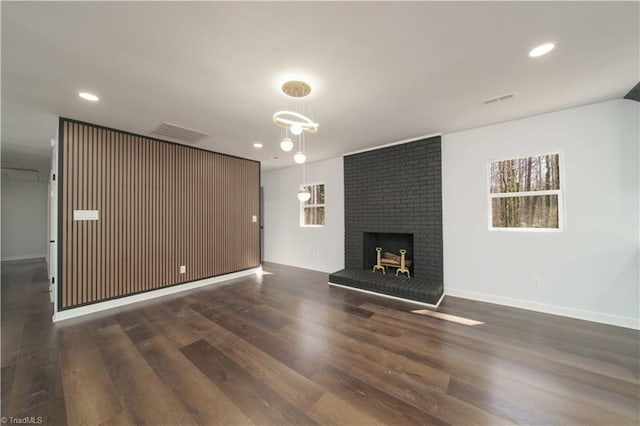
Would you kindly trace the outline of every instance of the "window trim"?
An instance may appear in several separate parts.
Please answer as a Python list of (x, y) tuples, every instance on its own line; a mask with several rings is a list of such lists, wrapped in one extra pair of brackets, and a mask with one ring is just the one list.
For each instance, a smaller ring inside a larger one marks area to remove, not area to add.
[[(309, 204), (305, 205), (305, 202), (299, 200), (299, 224), (301, 228), (320, 228), (325, 227), (327, 223), (326, 208), (326, 191), (327, 187), (324, 182), (316, 182), (312, 183), (304, 183), (300, 185), (300, 188), (319, 185), (324, 185), (325, 197), (325, 203), (321, 204)], [(304, 213), (305, 207), (325, 207), (325, 220), (324, 224), (320, 225), (314, 224), (304, 224)]]
[[(523, 232), (546, 233), (557, 233), (566, 231), (566, 213), (564, 196), (565, 188), (565, 180), (564, 151), (560, 149), (556, 150), (529, 154), (519, 154), (504, 158), (488, 160), (486, 166), (487, 215), (488, 225), (488, 231), (507, 232)], [(560, 186), (558, 190), (528, 191), (505, 193), (491, 193), (491, 164), (495, 162), (548, 155), (558, 155), (560, 182)], [(492, 199), (497, 198), (519, 197), (526, 196), (534, 196), (536, 195), (540, 196), (547, 195), (558, 195), (558, 228), (532, 228), (510, 227), (493, 227), (492, 203)]]

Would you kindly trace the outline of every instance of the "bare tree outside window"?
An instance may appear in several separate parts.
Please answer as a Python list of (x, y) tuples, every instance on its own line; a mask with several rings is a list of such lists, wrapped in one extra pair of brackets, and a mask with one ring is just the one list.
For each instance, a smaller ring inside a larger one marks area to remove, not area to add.
[(325, 185), (321, 183), (317, 184), (313, 184), (304, 186), (309, 190), (311, 195), (310, 199), (302, 203), (301, 204), (301, 209), (300, 226), (325, 226)]
[(561, 229), (561, 203), (560, 158), (559, 153), (552, 153), (521, 158), (495, 161), (489, 162), (489, 191), (491, 214), (490, 228), (495, 229), (513, 228), (526, 229), (546, 229), (557, 230)]

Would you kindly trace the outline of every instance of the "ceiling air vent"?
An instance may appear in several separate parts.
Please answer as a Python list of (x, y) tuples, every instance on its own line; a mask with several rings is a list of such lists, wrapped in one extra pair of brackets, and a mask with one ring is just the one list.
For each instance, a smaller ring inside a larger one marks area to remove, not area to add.
[(180, 126), (165, 122), (162, 122), (158, 127), (151, 132), (153, 135), (165, 137), (190, 143), (196, 143), (205, 138), (212, 135), (200, 131)]
[(15, 167), (1, 166), (1, 175), (3, 179), (14, 180), (48, 181), (49, 177), (49, 172), (44, 170), (32, 169)]
[(498, 96), (483, 100), (484, 105), (485, 104), (490, 104), (499, 102), (514, 98), (516, 94), (515, 92), (510, 92), (512, 93), (509, 93)]
[(3, 166), (0, 168), (4, 171), (18, 172), (31, 173), (37, 174), (41, 171), (37, 169), (32, 169), (13, 167)]

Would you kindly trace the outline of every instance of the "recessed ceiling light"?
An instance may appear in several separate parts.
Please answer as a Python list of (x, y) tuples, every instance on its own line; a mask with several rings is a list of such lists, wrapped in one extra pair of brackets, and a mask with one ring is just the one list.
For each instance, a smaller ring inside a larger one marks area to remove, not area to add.
[(550, 42), (549, 43), (545, 43), (534, 48), (529, 52), (529, 56), (533, 58), (542, 56), (550, 52), (554, 49), (555, 45), (554, 43)]
[(256, 143), (255, 144), (254, 142), (253, 147), (258, 148), (262, 148), (263, 146), (263, 144), (258, 142)]
[(91, 93), (85, 92), (79, 92), (79, 96), (84, 99), (90, 101), (95, 102), (99, 100), (99, 97)]

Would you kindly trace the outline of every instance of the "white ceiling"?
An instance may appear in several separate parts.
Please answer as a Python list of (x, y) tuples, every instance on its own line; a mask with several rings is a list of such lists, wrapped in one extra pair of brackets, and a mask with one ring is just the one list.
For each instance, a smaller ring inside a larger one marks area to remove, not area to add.
[[(337, 156), (343, 153), (428, 134), (452, 132), (582, 104), (623, 97), (640, 79), (639, 3), (583, 2), (354, 2), (288, 3), (134, 2), (2, 2), (2, 165), (11, 167), (48, 168), (49, 140), (55, 136), (58, 115), (147, 135), (164, 120), (212, 134), (196, 146), (261, 161), (263, 170), (294, 165), (292, 154), (279, 151), (280, 130), (271, 122), (272, 113), (285, 107), (286, 98), (278, 87), (288, 77), (303, 77), (313, 85), (309, 99), (314, 119), (320, 123), (319, 132), (306, 138), (309, 162)], [(533, 60), (526, 55), (531, 48), (550, 39), (558, 44), (552, 54)], [(484, 106), (481, 100), (513, 91), (518, 95), (511, 100)], [(101, 96), (99, 103), (89, 103), (76, 96), (81, 89)], [(260, 151), (251, 146), (258, 140), (265, 145)]]

